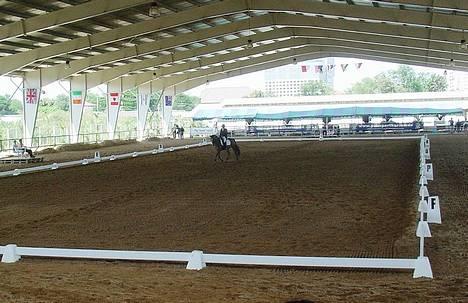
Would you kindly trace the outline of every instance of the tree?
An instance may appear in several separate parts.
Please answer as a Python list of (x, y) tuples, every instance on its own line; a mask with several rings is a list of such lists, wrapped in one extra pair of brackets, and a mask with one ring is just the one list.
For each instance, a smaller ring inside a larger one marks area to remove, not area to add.
[(413, 68), (406, 66), (401, 66), (396, 70), (389, 71), (387, 72), (381, 73), (372, 78), (365, 78), (359, 82), (356, 83), (346, 92), (354, 94), (394, 93), (413, 92), (426, 92), (445, 91), (447, 88), (447, 81), (443, 76), (431, 73), (416, 73)]
[(124, 111), (133, 111), (137, 110), (137, 104), (138, 92), (136, 87), (126, 91), (122, 94), (121, 101), (121, 110)]
[(173, 107), (174, 110), (180, 110), (191, 111), (195, 106), (199, 104), (201, 100), (199, 97), (187, 95), (182, 93), (183, 94), (178, 94), (175, 99), (175, 101)]
[(251, 98), (260, 98), (269, 97), (273, 97), (273, 96), (272, 92), (269, 91), (265, 92), (261, 90), (255, 90), (248, 96)]
[(22, 105), (20, 101), (15, 99), (13, 99), (8, 95), (3, 95), (5, 96), (0, 96), (0, 115), (2, 115), (7, 114), (5, 115), (14, 114), (18, 114), (22, 109)]
[(321, 81), (312, 81), (305, 83), (302, 87), (301, 95), (306, 96), (327, 95), (333, 94), (333, 89), (329, 84), (325, 82), (320, 80)]
[(95, 111), (99, 111), (100, 112), (105, 111), (106, 107), (106, 96), (104, 95), (100, 95), (92, 92), (88, 92), (86, 98), (86, 103), (91, 104), (93, 104), (95, 107)]

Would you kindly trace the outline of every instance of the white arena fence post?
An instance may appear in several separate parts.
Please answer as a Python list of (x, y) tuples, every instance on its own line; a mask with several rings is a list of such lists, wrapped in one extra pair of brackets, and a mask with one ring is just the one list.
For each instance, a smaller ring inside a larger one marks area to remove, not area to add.
[(94, 157), (94, 162), (97, 163), (101, 161), (101, 156), (99, 151), (96, 151)]
[(429, 214), (430, 208), (426, 199), (429, 199), (429, 193), (427, 187), (427, 180), (425, 174), (425, 169), (426, 165), (425, 160), (428, 160), (429, 149), (426, 145), (426, 138), (422, 136), (420, 143), (420, 174), (419, 183), (420, 187), (419, 192), (420, 199), (418, 207), (418, 210), (420, 214), (420, 218), (417, 226), (416, 235), (420, 239), (419, 244), (419, 255), (415, 263), (415, 269), (413, 273), (413, 278), (418, 278), (422, 277), (433, 278), (431, 266), (428, 257), (424, 255), (424, 238), (433, 236), (432, 235), (427, 221), (424, 220), (424, 213)]

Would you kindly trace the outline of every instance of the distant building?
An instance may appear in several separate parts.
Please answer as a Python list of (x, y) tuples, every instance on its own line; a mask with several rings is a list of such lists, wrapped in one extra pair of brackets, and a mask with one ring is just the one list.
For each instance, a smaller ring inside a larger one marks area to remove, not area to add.
[(241, 98), (248, 97), (255, 91), (251, 88), (247, 87), (210, 87), (202, 91), (200, 96), (201, 98), (201, 103), (219, 103), (226, 99)]
[(324, 58), (326, 59), (311, 60), (289, 65), (279, 67), (271, 69), (265, 71), (265, 90), (268, 95), (276, 97), (289, 96), (301, 96), (302, 86), (308, 82), (320, 80), (325, 82), (332, 86), (333, 86), (336, 67), (334, 63), (334, 58)]
[(468, 91), (468, 72), (455, 71), (451, 70), (447, 72), (448, 91)]

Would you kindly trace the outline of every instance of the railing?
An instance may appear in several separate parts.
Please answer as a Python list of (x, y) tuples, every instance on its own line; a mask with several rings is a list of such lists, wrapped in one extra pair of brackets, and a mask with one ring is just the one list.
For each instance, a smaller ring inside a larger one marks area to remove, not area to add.
[[(31, 139), (32, 144), (31, 148), (34, 149), (42, 148), (53, 147), (61, 145), (72, 144), (72, 135), (66, 134), (64, 135), (38, 136)], [(97, 132), (95, 133), (89, 133), (79, 134), (78, 139), (78, 143), (99, 143), (105, 141), (109, 136), (109, 132)], [(113, 139), (124, 140), (137, 139), (138, 135), (136, 130), (128, 130), (124, 131), (116, 131)], [(15, 140), (18, 142), (19, 138), (13, 138), (9, 139), (0, 139), (0, 152), (8, 151), (12, 150), (13, 145)], [(146, 129), (143, 137), (146, 138), (157, 136), (159, 133), (159, 129)], [(23, 141), (29, 138), (23, 138)]]

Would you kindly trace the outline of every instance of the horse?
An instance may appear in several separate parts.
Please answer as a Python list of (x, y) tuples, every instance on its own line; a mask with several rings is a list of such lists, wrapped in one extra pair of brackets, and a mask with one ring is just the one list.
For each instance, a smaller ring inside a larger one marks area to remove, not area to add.
[(215, 160), (216, 162), (218, 158), (219, 159), (223, 162), (223, 160), (220, 156), (221, 151), (226, 150), (227, 152), (227, 156), (226, 161), (229, 159), (230, 155), (230, 149), (232, 148), (235, 154), (237, 160), (239, 160), (240, 154), (240, 149), (235, 140), (236, 139), (228, 138), (229, 141), (230, 139), (230, 145), (227, 145), (227, 147), (224, 147), (219, 136), (215, 135), (211, 135), (210, 137), (212, 142), (212, 145), (216, 148), (217, 152), (215, 156)]

